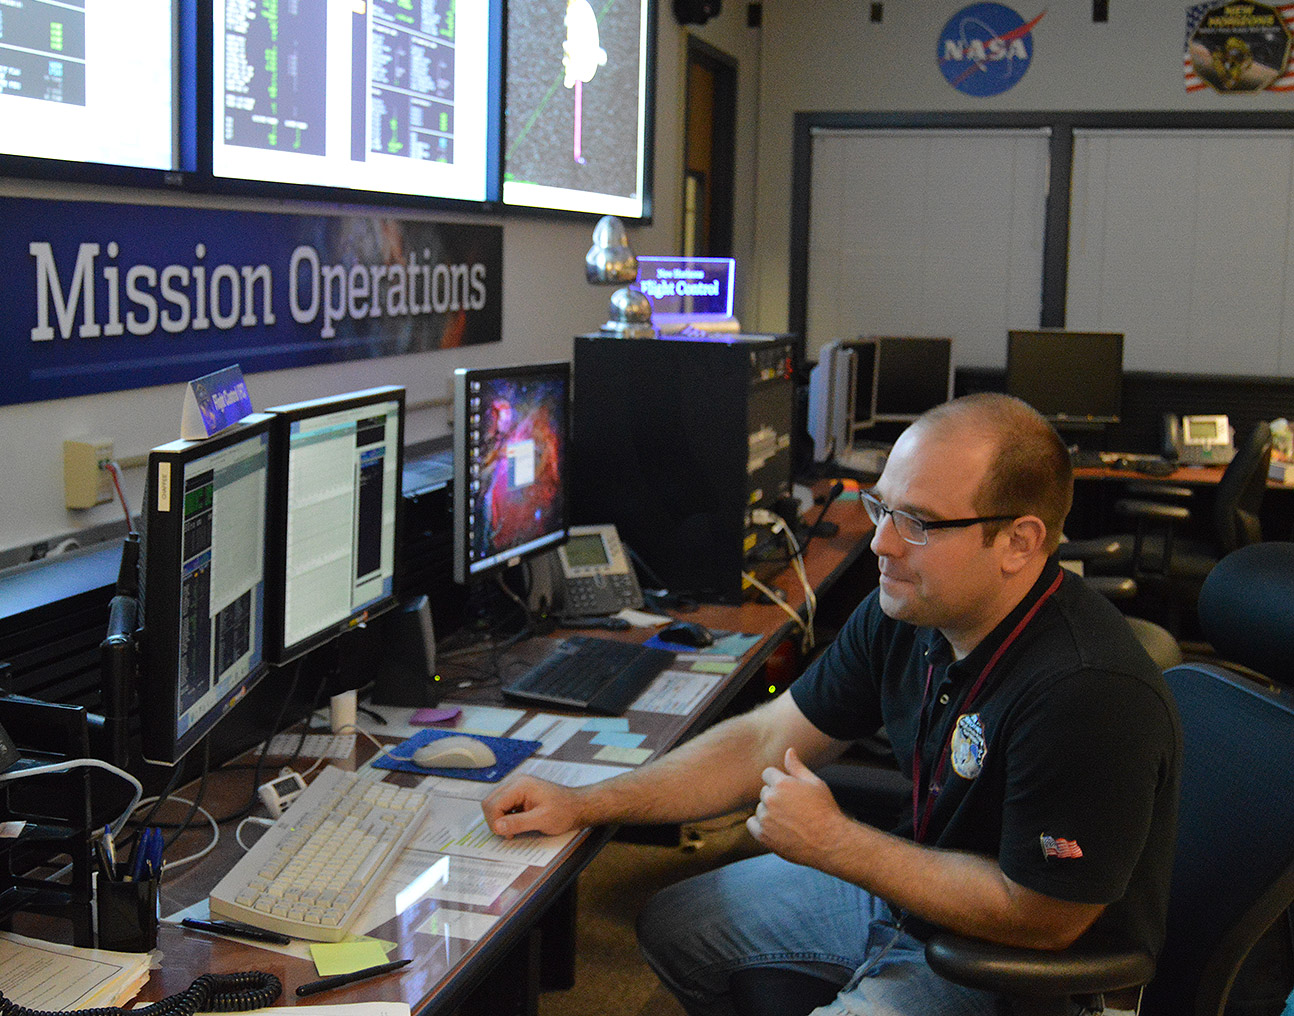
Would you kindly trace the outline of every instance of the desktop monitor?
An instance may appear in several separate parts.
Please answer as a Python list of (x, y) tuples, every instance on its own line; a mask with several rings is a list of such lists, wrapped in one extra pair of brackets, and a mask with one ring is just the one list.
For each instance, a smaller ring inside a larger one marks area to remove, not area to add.
[(454, 576), (461, 584), (564, 542), (569, 535), (570, 517), (567, 490), (571, 403), (571, 374), (568, 362), (524, 366), (456, 370), (454, 378)]
[(1028, 403), (1057, 426), (1099, 425), (1118, 422), (1121, 414), (1124, 336), (1119, 333), (1086, 332), (1043, 329), (1039, 330), (1012, 330), (1008, 332), (1006, 379), (1006, 391)]
[(879, 421), (911, 422), (931, 408), (949, 400), (952, 392), (952, 339), (932, 337), (877, 337), (876, 388), (874, 420)]
[(875, 421), (878, 371), (879, 343), (871, 339), (856, 339), (844, 343), (845, 348), (853, 352), (854, 358), (850, 415), (851, 438), (860, 432), (871, 428)]
[(265, 641), (269, 513), (271, 417), (260, 413), (205, 441), (174, 441), (149, 453), (139, 569), (143, 642), (140, 660), (140, 700), (142, 755), (147, 761), (175, 765), (266, 672)]
[(830, 340), (820, 348), (817, 363), (810, 372), (808, 409), (808, 431), (814, 445), (814, 459), (818, 462), (825, 462), (846, 450), (850, 444), (856, 364), (856, 353), (840, 340)]
[[(480, 201), (496, 198), (501, 12), (499, 0), (455, 4), (441, 0), (313, 0), (309, 2), (256, 4), (219, 0), (210, 6), (208, 33), (214, 112), (208, 125), (213, 178), (227, 188), (264, 189), (263, 183), (342, 188), (379, 194)], [(242, 186), (241, 181), (263, 182), (259, 188)]]
[(362, 624), (396, 604), (405, 400), (404, 388), (385, 386), (273, 408), (271, 519), (272, 523), (267, 626), (267, 657), (274, 663), (286, 663)]

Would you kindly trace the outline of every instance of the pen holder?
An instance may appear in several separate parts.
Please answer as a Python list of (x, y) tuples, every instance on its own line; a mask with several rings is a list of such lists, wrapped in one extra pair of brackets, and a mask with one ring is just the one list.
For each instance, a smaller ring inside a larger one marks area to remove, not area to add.
[(107, 879), (100, 876), (97, 881), (98, 943), (100, 948), (128, 952), (148, 952), (156, 946), (160, 911), (160, 879), (156, 877), (127, 882), (119, 869), (117, 879)]

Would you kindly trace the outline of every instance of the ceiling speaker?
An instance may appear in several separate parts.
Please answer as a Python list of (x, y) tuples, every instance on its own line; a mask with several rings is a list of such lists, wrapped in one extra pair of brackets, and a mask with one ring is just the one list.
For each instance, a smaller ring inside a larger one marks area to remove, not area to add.
[(695, 24), (703, 24), (719, 13), (721, 5), (721, 0), (673, 0), (673, 9), (676, 19), (680, 25)]

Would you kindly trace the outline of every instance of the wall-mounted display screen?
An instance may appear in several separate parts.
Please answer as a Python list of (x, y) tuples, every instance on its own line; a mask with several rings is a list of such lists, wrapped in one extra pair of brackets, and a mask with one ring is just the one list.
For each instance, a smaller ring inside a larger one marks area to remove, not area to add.
[(481, 201), (489, 197), (497, 160), (497, 74), (500, 19), (497, 2), (456, 3), (452, 0), (294, 0), (260, 5), (241, 0), (214, 0), (211, 54), (213, 77), (212, 170), (215, 178), (343, 188), (392, 194)]
[(180, 154), (180, 0), (131, 0), (128, 16), (117, 4), (82, 0), (0, 2), (0, 155), (166, 171), (182, 169)]
[(508, 7), (502, 198), (505, 204), (641, 218), (650, 216), (650, 166), (654, 5), (652, 0), (528, 0)]

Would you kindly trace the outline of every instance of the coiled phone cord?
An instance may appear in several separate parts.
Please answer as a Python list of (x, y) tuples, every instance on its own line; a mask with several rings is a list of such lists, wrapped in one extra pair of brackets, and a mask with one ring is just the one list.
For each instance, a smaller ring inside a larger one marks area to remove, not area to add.
[[(133, 1016), (191, 1016), (198, 1012), (239, 1012), (270, 1006), (282, 993), (282, 982), (273, 975), (258, 971), (228, 974), (204, 974), (197, 978), (188, 989), (146, 1006), (130, 1009), (115, 1007), (102, 1007), (79, 1011), (81, 1016), (118, 1016), (128, 1012)], [(0, 1016), (58, 1016), (53, 1012), (29, 1009), (12, 1002), (0, 992)]]

